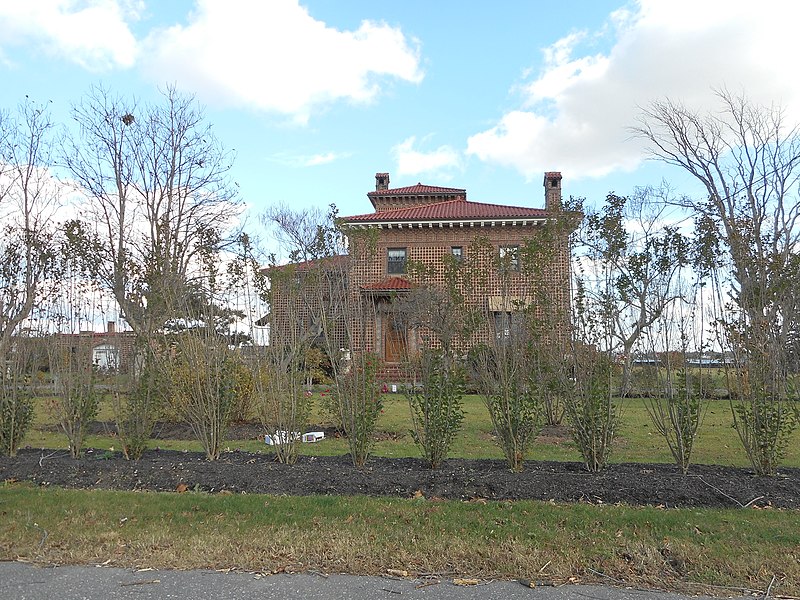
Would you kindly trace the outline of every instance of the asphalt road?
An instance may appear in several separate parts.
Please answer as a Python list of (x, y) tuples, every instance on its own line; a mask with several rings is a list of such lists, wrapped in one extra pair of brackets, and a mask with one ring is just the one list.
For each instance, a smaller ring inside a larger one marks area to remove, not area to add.
[(474, 599), (543, 600), (589, 599), (596, 600), (688, 600), (690, 596), (594, 585), (543, 586), (527, 587), (516, 581), (497, 581), (468, 586), (456, 586), (451, 579), (422, 580), (336, 575), (299, 574), (262, 576), (250, 573), (201, 571), (138, 571), (116, 568), (84, 566), (41, 567), (19, 562), (0, 562), (0, 598), (7, 600), (108, 600), (191, 599), (238, 600), (244, 598), (373, 600), (380, 599), (470, 600)]

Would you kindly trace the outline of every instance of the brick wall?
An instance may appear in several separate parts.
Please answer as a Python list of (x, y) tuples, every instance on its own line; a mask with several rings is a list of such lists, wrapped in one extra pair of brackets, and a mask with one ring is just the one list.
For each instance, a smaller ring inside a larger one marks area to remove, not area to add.
[[(490, 342), (495, 334), (492, 312), (505, 303), (516, 300), (530, 304), (540, 303), (535, 313), (552, 320), (554, 329), (565, 334), (569, 321), (570, 281), (570, 258), (566, 230), (556, 231), (550, 226), (507, 225), (491, 227), (437, 227), (379, 229), (374, 259), (356, 266), (351, 275), (354, 283), (362, 287), (377, 283), (387, 277), (387, 249), (392, 248), (406, 248), (408, 263), (428, 267), (420, 270), (410, 269), (406, 277), (415, 284), (445, 287), (445, 257), (450, 256), (452, 246), (462, 247), (462, 257), (456, 284), (468, 308), (480, 310), (486, 320), (470, 341), (469, 345)], [(392, 294), (386, 294), (376, 300), (377, 317), (374, 323), (370, 323), (371, 334), (368, 338), (374, 350), (383, 351), (383, 324), (392, 310)], [(520, 246), (520, 271), (499, 268), (499, 250), (500, 246)], [(409, 338), (409, 350), (413, 350), (423, 332)]]
[[(295, 340), (323, 314), (329, 318), (332, 348), (348, 348), (355, 352), (367, 350), (385, 356), (387, 320), (394, 318), (395, 299), (405, 292), (365, 292), (363, 288), (387, 279), (387, 252), (389, 248), (406, 248), (408, 264), (413, 267), (403, 276), (416, 285), (445, 286), (445, 261), (454, 245), (462, 248), (461, 266), (457, 268), (457, 288), (465, 300), (466, 308), (482, 313), (484, 322), (464, 347), (491, 342), (496, 334), (493, 313), (520, 302), (534, 306), (536, 311), (558, 334), (566, 335), (569, 323), (570, 281), (570, 261), (567, 229), (559, 230), (547, 225), (497, 225), (499, 226), (398, 228), (371, 230), (369, 241), (351, 237), (351, 255), (334, 266), (297, 270), (292, 267), (282, 268), (279, 276), (273, 276), (271, 284), (271, 344)], [(519, 270), (503, 269), (499, 263), (499, 249), (502, 245), (520, 247)], [(430, 339), (430, 331), (413, 331), (407, 338), (407, 351), (414, 353), (423, 338)], [(337, 289), (330, 279), (345, 276), (337, 296), (325, 295), (324, 288)], [(395, 379), (399, 377), (397, 367), (389, 364), (383, 375)]]
[[(270, 280), (270, 345), (291, 345), (306, 340), (321, 346), (330, 343), (332, 347), (346, 347), (345, 325), (341, 298), (348, 293), (349, 262), (346, 257), (335, 257), (335, 260), (321, 260), (312, 265), (289, 265), (272, 269), (268, 273)], [(323, 323), (327, 324), (330, 337), (327, 341), (320, 336)]]
[(55, 334), (52, 339), (54, 344), (50, 349), (54, 360), (69, 360), (73, 366), (88, 369), (93, 368), (93, 351), (100, 346), (110, 346), (116, 349), (118, 363), (116, 371), (122, 373), (127, 373), (131, 372), (136, 337), (133, 332), (112, 330), (103, 333), (93, 332), (83, 332), (76, 334)]

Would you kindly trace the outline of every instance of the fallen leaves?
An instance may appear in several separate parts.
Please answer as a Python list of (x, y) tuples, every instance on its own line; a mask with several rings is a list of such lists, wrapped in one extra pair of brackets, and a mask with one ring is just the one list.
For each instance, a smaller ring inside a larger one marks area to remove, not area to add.
[(547, 581), (540, 581), (524, 579), (518, 579), (517, 581), (522, 585), (529, 588), (544, 587), (555, 587), (554, 583)]
[(464, 578), (457, 578), (453, 580), (453, 584), (459, 586), (476, 586), (480, 583), (480, 579)]
[(406, 570), (396, 569), (390, 568), (388, 569), (387, 570), (387, 574), (391, 576), (400, 577), (408, 577), (410, 573)]

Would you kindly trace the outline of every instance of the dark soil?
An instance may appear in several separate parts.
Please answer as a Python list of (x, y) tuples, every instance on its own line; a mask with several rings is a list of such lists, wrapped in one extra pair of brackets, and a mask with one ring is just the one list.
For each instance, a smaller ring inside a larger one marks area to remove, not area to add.
[(0, 458), (0, 481), (28, 481), (43, 486), (128, 490), (234, 492), (298, 495), (326, 494), (440, 498), (460, 500), (534, 499), (559, 502), (616, 503), (670, 507), (753, 507), (800, 508), (800, 469), (786, 467), (775, 477), (755, 477), (749, 469), (704, 465), (693, 465), (686, 477), (672, 465), (650, 464), (616, 464), (597, 474), (586, 472), (581, 464), (528, 461), (522, 473), (511, 473), (503, 461), (450, 459), (438, 470), (431, 470), (419, 459), (372, 458), (364, 468), (354, 468), (348, 456), (324, 457), (301, 457), (297, 465), (288, 466), (276, 463), (271, 455), (229, 451), (216, 462), (206, 461), (203, 454), (164, 450), (149, 450), (140, 461), (125, 461), (120, 454), (90, 449), (81, 460), (71, 459), (66, 451), (24, 449), (14, 458)]

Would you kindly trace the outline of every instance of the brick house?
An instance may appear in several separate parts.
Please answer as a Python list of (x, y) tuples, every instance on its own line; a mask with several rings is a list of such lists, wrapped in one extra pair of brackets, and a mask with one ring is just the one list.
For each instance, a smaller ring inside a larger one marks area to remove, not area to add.
[[(419, 185), (389, 189), (389, 173), (377, 173), (375, 190), (367, 194), (375, 211), (342, 218), (342, 224), (354, 249), (359, 235), (369, 237), (369, 252), (360, 252), (358, 258), (334, 257), (322, 261), (293, 265), (294, 281), (300, 284), (303, 273), (317, 266), (325, 273), (337, 272), (351, 295), (348, 302), (358, 302), (368, 307), (352, 324), (333, 320), (334, 336), (352, 340), (350, 351), (370, 350), (381, 356), (386, 366), (383, 377), (392, 380), (401, 378), (400, 363), (407, 352), (413, 353), (424, 337), (424, 332), (407, 326), (397, 316), (398, 301), (420, 286), (441, 286), (445, 284), (444, 263), (477, 273), (480, 277), (460, 278), (456, 283), (466, 307), (483, 315), (482, 322), (466, 344), (490, 343), (508, 336), (520, 311), (538, 302), (557, 320), (551, 326), (566, 333), (569, 322), (570, 284), (570, 258), (568, 238), (576, 220), (561, 210), (561, 173), (548, 171), (544, 176), (544, 208), (536, 208), (468, 201), (466, 189)], [(272, 326), (275, 336), (292, 328), (313, 326), (314, 300), (305, 300), (306, 306), (295, 309), (289, 318), (284, 317), (290, 301), (273, 283)], [(527, 262), (531, 247), (547, 258), (533, 272)], [(556, 222), (567, 223), (568, 227), (552, 228)], [(348, 325), (352, 326), (349, 338), (343, 333)], [(300, 294), (307, 299), (314, 294)]]
[(82, 331), (76, 334), (54, 334), (55, 345), (53, 350), (63, 359), (70, 357), (76, 364), (88, 369), (92, 368), (100, 372), (119, 372), (126, 373), (130, 371), (135, 341), (135, 334), (130, 331), (118, 331), (114, 321), (108, 321), (106, 332)]

